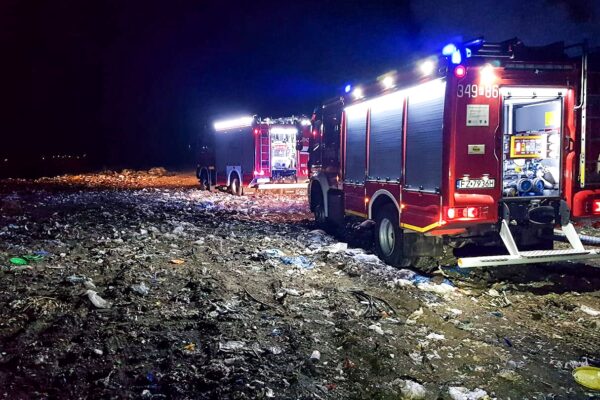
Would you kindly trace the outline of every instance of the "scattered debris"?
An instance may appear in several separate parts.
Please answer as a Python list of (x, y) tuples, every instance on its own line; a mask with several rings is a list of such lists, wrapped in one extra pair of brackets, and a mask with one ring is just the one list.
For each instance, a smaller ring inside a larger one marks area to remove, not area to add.
[(445, 340), (445, 336), (442, 334), (437, 334), (432, 332), (426, 336), (426, 339), (437, 341), (441, 341)]
[(489, 396), (486, 391), (478, 388), (473, 390), (470, 390), (464, 387), (450, 387), (449, 390), (450, 397), (454, 400), (475, 400), (485, 399)]
[(131, 287), (132, 291), (142, 296), (145, 296), (149, 294), (149, 287), (146, 286), (144, 282), (139, 283), (141, 284), (135, 284), (131, 285)]
[(577, 383), (589, 389), (596, 390), (600, 390), (600, 368), (596, 367), (586, 366), (576, 368), (573, 372), (573, 376)]
[(311, 354), (310, 359), (311, 361), (316, 362), (320, 361), (321, 355), (321, 354), (318, 350), (314, 350)]
[(9, 260), (12, 264), (16, 265), (20, 265), (21, 266), (29, 264), (27, 263), (29, 262), (25, 259), (21, 257), (13, 257)]
[(593, 317), (597, 317), (600, 316), (600, 311), (594, 309), (585, 305), (581, 305), (580, 308), (581, 311)]
[(219, 350), (225, 352), (234, 352), (242, 350), (246, 350), (246, 343), (242, 341), (230, 341), (223, 343), (219, 343)]
[[(17, 201), (14, 212), (0, 214), (0, 302), (0, 369), (0, 386), (6, 397), (80, 397), (82, 393), (94, 398), (314, 398), (485, 398), (526, 398), (537, 392), (553, 398), (584, 398), (590, 389), (575, 383), (563, 385), (565, 374), (582, 365), (594, 366), (599, 356), (597, 302), (600, 279), (596, 271), (584, 266), (510, 267), (486, 270), (453, 271), (453, 258), (420, 261), (433, 275), (384, 265), (372, 252), (372, 224), (349, 219), (345, 230), (334, 235), (315, 229), (304, 192), (293, 195), (251, 193), (240, 196), (198, 190), (196, 178), (160, 172), (121, 171), (0, 184), (0, 204)], [(28, 263), (18, 266), (8, 260), (17, 255)]]
[(96, 291), (89, 289), (85, 292), (85, 293), (94, 306), (98, 308), (106, 309), (111, 307), (111, 304), (98, 295)]
[(428, 393), (424, 386), (417, 382), (410, 380), (398, 379), (394, 382), (400, 386), (401, 398), (407, 400), (423, 400), (427, 398)]

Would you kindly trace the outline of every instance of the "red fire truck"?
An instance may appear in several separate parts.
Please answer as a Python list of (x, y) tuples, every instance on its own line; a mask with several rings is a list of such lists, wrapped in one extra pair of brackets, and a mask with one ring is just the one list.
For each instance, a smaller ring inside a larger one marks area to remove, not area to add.
[[(310, 182), (308, 190), (311, 210), (320, 224), (340, 224), (348, 214), (375, 221), (375, 244), (380, 257), (389, 264), (401, 266), (414, 262), (418, 257), (440, 255), (444, 244), (452, 246), (461, 267), (473, 267), (548, 262), (600, 257), (599, 251), (585, 249), (571, 222), (597, 221), (600, 217), (600, 75), (592, 56), (571, 57), (569, 53), (578, 49), (556, 44), (543, 47), (528, 47), (516, 39), (500, 43), (489, 43), (479, 39), (461, 45), (447, 44), (440, 55), (427, 58), (404, 69), (380, 76), (376, 81), (357, 87), (347, 86), (343, 95), (325, 103), (313, 119), (313, 132), (310, 145)], [(553, 250), (554, 239), (560, 237), (572, 245), (570, 249)]]
[(292, 117), (273, 119), (267, 118), (261, 119), (251, 115), (214, 122), (211, 138), (211, 146), (204, 146), (205, 150), (197, 167), (197, 176), (202, 188), (210, 190), (216, 187), (228, 189), (232, 194), (241, 195), (245, 188), (265, 189), (306, 188), (308, 176), (308, 145), (311, 129), (311, 120), (301, 117)]

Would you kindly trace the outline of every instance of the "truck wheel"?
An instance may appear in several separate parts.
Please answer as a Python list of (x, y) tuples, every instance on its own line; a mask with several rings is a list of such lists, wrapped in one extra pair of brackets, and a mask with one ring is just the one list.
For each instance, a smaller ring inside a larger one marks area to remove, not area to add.
[(328, 221), (325, 212), (325, 208), (322, 196), (320, 189), (318, 192), (318, 196), (315, 200), (315, 203), (313, 208), (313, 212), (316, 223), (319, 227), (323, 228), (327, 227)]
[(239, 178), (237, 174), (234, 174), (231, 179), (229, 190), (231, 194), (238, 196), (242, 195), (242, 190)]
[(399, 225), (399, 219), (397, 211), (393, 204), (387, 204), (376, 214), (375, 240), (376, 250), (380, 258), (385, 262), (393, 266), (402, 267), (410, 265), (412, 260), (404, 256), (403, 247), (403, 232)]

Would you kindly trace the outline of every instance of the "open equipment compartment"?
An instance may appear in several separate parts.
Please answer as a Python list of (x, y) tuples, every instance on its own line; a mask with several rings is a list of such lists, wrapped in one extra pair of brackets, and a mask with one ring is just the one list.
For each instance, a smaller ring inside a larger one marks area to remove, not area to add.
[(296, 149), (296, 138), (299, 130), (293, 126), (275, 126), (270, 128), (269, 133), (270, 137), (271, 163), (272, 179), (278, 181), (289, 179), (297, 181), (297, 177), (298, 153)]
[(538, 96), (535, 88), (518, 88), (519, 96), (513, 96), (509, 94), (503, 98), (503, 159), (502, 166), (503, 198), (559, 197), (561, 185), (560, 165), (561, 161), (561, 143), (563, 124), (563, 99), (560, 94), (552, 96)]

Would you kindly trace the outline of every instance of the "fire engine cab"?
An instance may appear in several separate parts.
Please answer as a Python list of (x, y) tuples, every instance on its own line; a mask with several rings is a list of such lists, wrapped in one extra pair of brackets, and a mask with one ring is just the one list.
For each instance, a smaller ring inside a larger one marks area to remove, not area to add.
[(311, 129), (310, 119), (295, 116), (275, 119), (261, 119), (254, 116), (244, 116), (214, 122), (212, 131), (208, 134), (210, 146), (204, 146), (205, 150), (197, 167), (197, 176), (202, 188), (210, 190), (216, 187), (228, 189), (232, 194), (240, 195), (248, 188), (263, 189), (306, 188), (308, 176), (308, 145)]
[[(593, 222), (600, 218), (600, 74), (593, 67), (598, 60), (581, 51), (582, 56), (572, 57), (575, 47), (569, 48), (560, 43), (542, 47), (528, 47), (516, 39), (493, 44), (479, 39), (467, 43), (446, 45), (440, 55), (427, 58), (406, 68), (380, 76), (376, 81), (360, 86), (346, 86), (345, 94), (325, 103), (314, 117), (310, 146), (310, 182), (308, 191), (311, 210), (320, 224), (341, 224), (346, 214), (375, 220), (375, 245), (380, 257), (389, 264), (400, 266), (409, 265), (419, 257), (440, 255), (444, 244), (454, 247), (460, 267), (473, 267), (575, 260), (599, 257), (599, 252), (585, 248), (571, 221)], [(561, 237), (572, 246), (567, 249), (552, 249), (556, 237)]]

